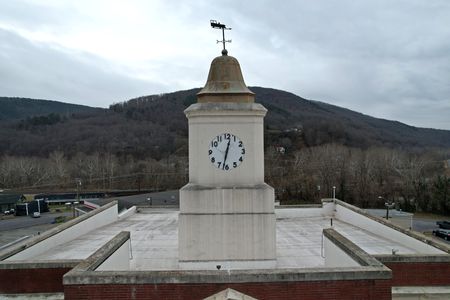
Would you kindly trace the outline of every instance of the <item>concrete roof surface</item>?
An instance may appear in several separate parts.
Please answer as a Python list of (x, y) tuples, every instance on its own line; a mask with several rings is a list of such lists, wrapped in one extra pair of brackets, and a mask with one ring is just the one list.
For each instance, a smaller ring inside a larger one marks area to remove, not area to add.
[[(120, 231), (131, 231), (131, 241), (132, 259), (130, 265), (130, 270), (178, 270), (178, 210), (167, 208), (149, 208), (124, 219), (92, 231), (90, 233), (68, 242), (55, 247), (34, 258), (36, 260), (81, 259), (86, 258), (111, 239)], [(277, 268), (301, 268), (320, 267), (324, 266), (324, 259), (322, 255), (322, 229), (330, 227), (330, 216), (322, 217), (305, 217), (283, 218), (277, 219)], [(337, 219), (333, 219), (333, 228), (370, 254), (391, 254), (393, 249), (398, 249), (398, 254), (419, 254), (416, 250), (405, 246), (400, 243), (372, 233)]]

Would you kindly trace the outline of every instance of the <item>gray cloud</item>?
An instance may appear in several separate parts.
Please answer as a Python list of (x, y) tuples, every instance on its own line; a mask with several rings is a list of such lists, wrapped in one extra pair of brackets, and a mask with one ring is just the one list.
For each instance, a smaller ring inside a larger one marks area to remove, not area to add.
[(27, 40), (14, 33), (0, 29), (0, 71), (0, 94), (4, 96), (12, 96), (38, 98), (72, 102), (94, 106), (106, 106), (114, 102), (123, 101), (136, 96), (150, 94), (155, 91), (168, 90), (168, 87), (160, 84), (137, 79), (126, 75), (126, 72), (120, 73), (109, 66), (107, 61), (89, 54), (64, 49), (44, 43), (34, 43)]
[(33, 3), (21, 1), (6, 1), (1, 4), (0, 19), (12, 25), (16, 26), (20, 25), (44, 27), (50, 25), (55, 26), (53, 25), (63, 26), (68, 23), (67, 16), (70, 16), (68, 8), (60, 7), (49, 7), (44, 4)]
[[(303, 97), (342, 106), (378, 117), (397, 120), (416, 126), (450, 129), (450, 9), (450, 2), (443, 0), (424, 1), (420, 0), (328, 1), (224, 1), (219, 3), (211, 1), (194, 1), (182, 4), (178, 1), (166, 0), (155, 4), (135, 1), (139, 11), (150, 12), (157, 10), (159, 14), (131, 28), (125, 34), (142, 35), (142, 44), (149, 40), (157, 47), (165, 47), (174, 52), (166, 55), (149, 56), (137, 65), (128, 66), (104, 57), (47, 43), (33, 43), (11, 32), (1, 32), (0, 75), (10, 74), (0, 84), (0, 94), (61, 99), (105, 106), (111, 102), (145, 94), (164, 92), (201, 86), (206, 79), (208, 63), (220, 50), (220, 45), (214, 45), (215, 38), (220, 39), (220, 32), (208, 28), (209, 18), (217, 19), (234, 28), (228, 35), (234, 41), (228, 48), (240, 61), (247, 84), (284, 89)], [(47, 7), (43, 5), (8, 1), (0, 5), (0, 22), (11, 26), (34, 27), (60, 34), (76, 30), (82, 22), (85, 28), (96, 28), (96, 14), (86, 15), (82, 10), (99, 10), (99, 19), (108, 13), (109, 2), (88, 1), (79, 5)], [(118, 13), (117, 22), (125, 24), (131, 21)], [(126, 39), (123, 32), (117, 32), (117, 40)]]
[[(244, 8), (238, 16), (234, 15), (236, 21), (243, 19), (261, 29), (246, 27), (238, 32), (239, 40), (251, 41), (253, 47), (242, 46), (246, 58), (266, 75), (255, 77), (268, 85), (272, 82), (301, 96), (340, 105), (379, 117), (396, 119), (417, 126), (445, 128), (450, 130), (450, 86), (449, 82), (450, 60), (450, 2), (440, 1), (298, 1), (294, 4), (281, 3), (276, 9), (267, 9), (274, 3), (268, 1), (262, 6)], [(256, 73), (257, 69), (253, 68), (251, 73)], [(249, 82), (253, 75), (249, 74)]]

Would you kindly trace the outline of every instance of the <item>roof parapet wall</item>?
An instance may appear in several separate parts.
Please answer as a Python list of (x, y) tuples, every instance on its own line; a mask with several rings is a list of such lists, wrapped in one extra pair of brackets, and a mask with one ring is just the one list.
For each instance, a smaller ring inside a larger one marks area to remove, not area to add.
[[(116, 220), (118, 215), (117, 208), (117, 201), (113, 201), (105, 205), (84, 215), (78, 217), (40, 234), (17, 244), (9, 248), (0, 251), (0, 261), (8, 259), (9, 261), (14, 256), (43, 242), (48, 242), (50, 238), (55, 238), (67, 231), (65, 230), (74, 229), (78, 225), (85, 221), (102, 213), (114, 207), (116, 207), (115, 213), (103, 221), (95, 224), (98, 227), (103, 226)], [(66, 242), (66, 240), (62, 238), (58, 238), (51, 246), (53, 247), (59, 244)], [(84, 231), (76, 229), (74, 234), (80, 236)], [(83, 224), (83, 228), (88, 231), (94, 229), (91, 227), (86, 228), (86, 224)], [(74, 236), (69, 239), (72, 240)], [(25, 258), (18, 258), (22, 260)]]
[(385, 268), (382, 263), (366, 252), (355, 244), (333, 229), (332, 228), (328, 228), (323, 230), (323, 235), (327, 238), (354, 260), (362, 266), (365, 266), (381, 268)]
[[(450, 253), (450, 247), (445, 243), (429, 239), (429, 238), (422, 234), (411, 230), (405, 229), (379, 217), (373, 216), (368, 213), (362, 209), (337, 199), (334, 199), (335, 204), (343, 207), (350, 210), (371, 220), (381, 224), (387, 227), (405, 235), (417, 241), (429, 246), (433, 247), (446, 253)], [(351, 223), (353, 223), (349, 220), (345, 220), (345, 218), (339, 218), (345, 221)]]

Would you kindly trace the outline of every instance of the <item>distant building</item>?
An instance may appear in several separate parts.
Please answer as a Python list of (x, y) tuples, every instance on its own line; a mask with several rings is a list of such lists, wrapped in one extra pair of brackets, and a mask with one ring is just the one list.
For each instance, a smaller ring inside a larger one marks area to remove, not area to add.
[(281, 146), (275, 146), (275, 148), (276, 152), (281, 154), (285, 154), (286, 150), (285, 147)]
[(35, 212), (41, 212), (39, 213), (47, 212), (49, 211), (48, 204), (45, 200), (41, 199), (31, 201), (27, 202), (16, 203), (16, 210), (15, 214), (18, 216), (26, 216), (31, 215)]
[(10, 193), (2, 193), (4, 192), (0, 193), (0, 213), (4, 213), (5, 211), (9, 211), (12, 209), (16, 210), (16, 204), (21, 203), (25, 198), (22, 194)]
[(89, 192), (85, 192), (83, 193), (79, 193), (77, 196), (77, 193), (54, 193), (38, 194), (34, 196), (34, 200), (43, 200), (48, 203), (51, 204), (64, 204), (68, 202), (73, 202), (78, 201), (78, 197), (82, 200), (86, 199), (89, 200), (103, 198), (105, 197), (105, 193), (97, 192), (87, 193)]

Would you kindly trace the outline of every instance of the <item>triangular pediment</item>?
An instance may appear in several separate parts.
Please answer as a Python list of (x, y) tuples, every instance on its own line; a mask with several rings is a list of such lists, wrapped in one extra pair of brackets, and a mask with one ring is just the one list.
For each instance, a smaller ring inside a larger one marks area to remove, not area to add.
[(244, 294), (233, 289), (228, 288), (228, 289), (222, 291), (206, 298), (203, 300), (259, 300), (257, 299), (252, 297)]

